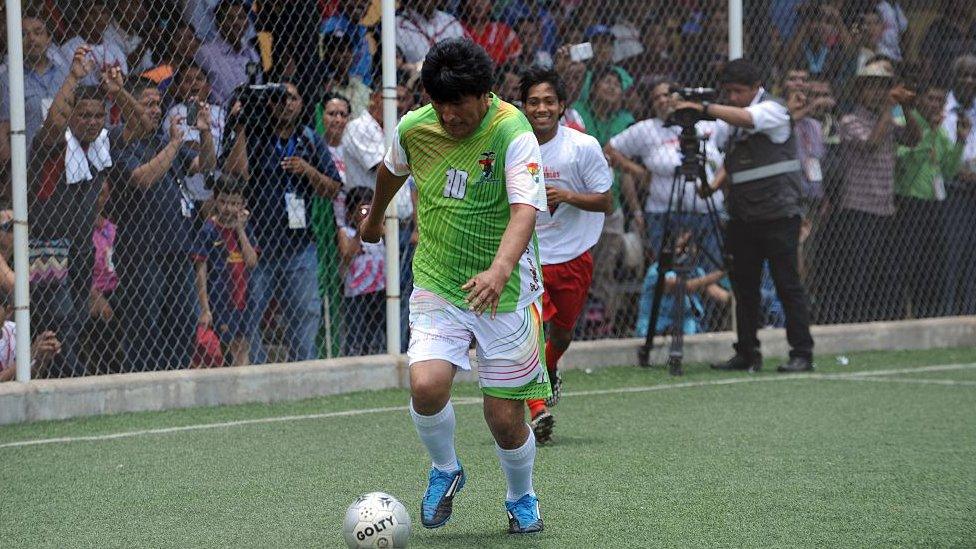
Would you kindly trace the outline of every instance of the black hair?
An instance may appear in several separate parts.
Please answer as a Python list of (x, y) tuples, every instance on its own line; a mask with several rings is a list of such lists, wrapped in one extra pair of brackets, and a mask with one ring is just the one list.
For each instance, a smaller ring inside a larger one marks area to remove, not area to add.
[(246, 200), (247, 194), (247, 185), (244, 180), (224, 174), (220, 174), (213, 182), (213, 191), (215, 196), (222, 194), (233, 194), (243, 196)]
[(556, 71), (538, 66), (533, 66), (522, 72), (520, 83), (520, 93), (522, 102), (525, 103), (528, 97), (529, 91), (534, 86), (547, 83), (553, 87), (557, 97), (560, 102), (567, 102), (567, 95), (564, 84)]
[(455, 38), (436, 43), (429, 51), (422, 66), (421, 77), (425, 89), (433, 101), (442, 102), (456, 102), (467, 96), (482, 96), (488, 93), (492, 87), (493, 64), (491, 59), (483, 48), (467, 38)]
[(344, 33), (335, 32), (329, 34), (323, 35), (320, 43), (322, 52), (327, 58), (331, 58), (332, 51), (351, 52), (354, 50), (357, 44), (353, 37)]
[(355, 208), (360, 205), (365, 204), (369, 204), (372, 202), (374, 191), (368, 187), (362, 186), (356, 186), (349, 190), (346, 195), (347, 217), (353, 219), (356, 214)]
[(35, 19), (41, 21), (43, 25), (49, 34), (51, 33), (51, 23), (48, 16), (44, 15), (40, 9), (32, 6), (24, 6), (22, 14), (22, 20), (31, 19)]
[(227, 13), (230, 8), (237, 6), (247, 10), (247, 4), (242, 0), (221, 0), (214, 8), (214, 19), (218, 24), (222, 22)]
[(75, 93), (75, 104), (81, 101), (95, 101), (102, 102), (105, 100), (105, 96), (99, 87), (95, 86), (84, 85), (76, 88)]
[(729, 61), (720, 72), (719, 79), (721, 84), (732, 84), (749, 86), (751, 87), (759, 84), (761, 80), (761, 76), (759, 68), (752, 62), (744, 58)]
[(158, 89), (158, 84), (152, 80), (141, 76), (137, 76), (129, 79), (126, 83), (126, 88), (132, 96), (138, 99), (142, 92), (148, 89)]
[(327, 103), (333, 100), (338, 100), (346, 103), (348, 112), (351, 116), (351, 104), (349, 99), (343, 95), (335, 92), (327, 92), (321, 97), (321, 102), (323, 109)]
[(209, 76), (206, 72), (200, 65), (193, 61), (188, 61), (173, 73), (172, 80), (173, 85), (179, 85), (185, 76), (186, 70), (193, 69), (200, 71), (209, 82)]

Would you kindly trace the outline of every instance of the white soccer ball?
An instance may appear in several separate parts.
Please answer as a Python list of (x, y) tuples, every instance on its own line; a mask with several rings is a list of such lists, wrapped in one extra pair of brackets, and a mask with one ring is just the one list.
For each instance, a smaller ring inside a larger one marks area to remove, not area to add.
[(410, 517), (404, 505), (391, 495), (381, 492), (373, 492), (361, 496), (348, 507), (343, 526), (343, 534), (348, 546), (353, 549), (368, 548), (398, 549), (407, 547), (411, 526)]

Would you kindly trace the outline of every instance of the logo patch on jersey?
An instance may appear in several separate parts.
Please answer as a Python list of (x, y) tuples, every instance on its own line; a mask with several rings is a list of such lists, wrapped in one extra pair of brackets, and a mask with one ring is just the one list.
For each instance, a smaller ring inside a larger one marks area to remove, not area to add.
[(478, 163), (482, 170), (481, 174), (482, 176), (480, 182), (488, 182), (492, 180), (494, 175), (495, 151), (486, 151), (481, 153)]
[(535, 163), (526, 163), (526, 167), (529, 172), (531, 176), (535, 177), (539, 174), (540, 170), (539, 164)]

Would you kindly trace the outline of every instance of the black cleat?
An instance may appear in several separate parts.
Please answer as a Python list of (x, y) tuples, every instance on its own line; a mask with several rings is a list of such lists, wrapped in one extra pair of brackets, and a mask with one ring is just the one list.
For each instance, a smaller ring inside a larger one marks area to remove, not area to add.
[(735, 354), (732, 358), (725, 362), (712, 364), (711, 368), (716, 370), (731, 371), (746, 371), (750, 373), (755, 373), (761, 370), (762, 364), (762, 355), (758, 353), (750, 358), (740, 354)]
[(560, 377), (558, 371), (550, 371), (550, 382), (552, 395), (548, 398), (545, 401), (546, 406), (550, 408), (556, 406), (561, 396), (561, 388), (562, 382)]
[(779, 366), (777, 369), (778, 372), (789, 373), (794, 373), (805, 372), (814, 370), (814, 366), (812, 359), (803, 357), (791, 357), (788, 362)]
[(547, 409), (536, 415), (529, 424), (534, 434), (538, 444), (546, 444), (551, 442), (555, 421), (554, 417)]

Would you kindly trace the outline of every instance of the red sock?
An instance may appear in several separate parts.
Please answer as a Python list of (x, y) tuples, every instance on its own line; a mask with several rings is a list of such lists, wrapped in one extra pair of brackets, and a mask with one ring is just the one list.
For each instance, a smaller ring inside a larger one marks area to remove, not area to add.
[(543, 412), (547, 410), (544, 399), (532, 399), (527, 401), (527, 403), (530, 413), (530, 418), (535, 418), (538, 414)]
[(557, 365), (560, 358), (564, 354), (565, 350), (557, 350), (551, 341), (547, 341), (546, 344), (545, 353), (547, 368), (550, 373), (557, 371)]

